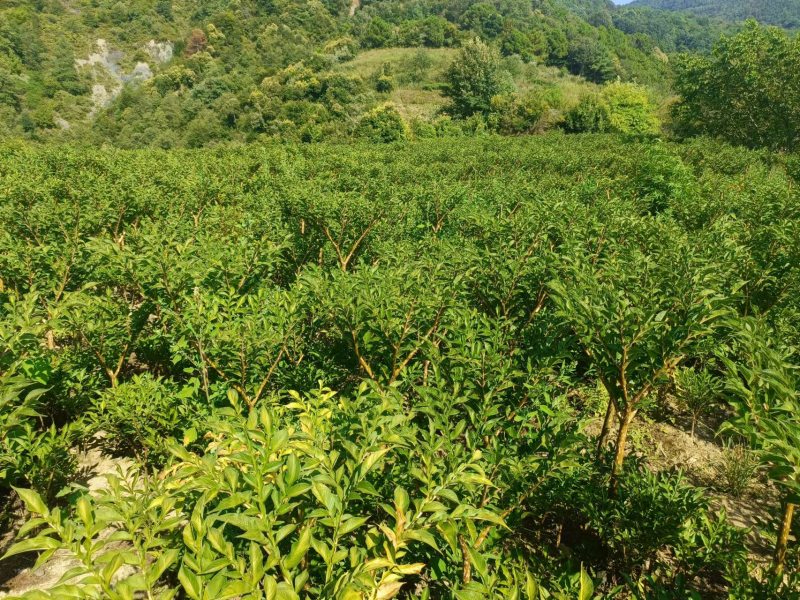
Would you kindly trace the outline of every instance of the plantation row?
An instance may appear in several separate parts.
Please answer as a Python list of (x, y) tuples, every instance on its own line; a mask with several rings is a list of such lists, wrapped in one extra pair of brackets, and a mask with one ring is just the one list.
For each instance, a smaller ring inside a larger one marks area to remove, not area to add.
[[(81, 560), (57, 588), (30, 597), (173, 598), (211, 599), (566, 598), (797, 598), (800, 593), (800, 554), (791, 509), (800, 499), (800, 429), (797, 358), (789, 349), (800, 343), (800, 162), (794, 157), (750, 152), (702, 140), (683, 145), (625, 140), (610, 136), (546, 136), (522, 139), (433, 140), (400, 147), (306, 145), (195, 152), (42, 149), (10, 144), (0, 149), (0, 386), (1, 484), (16, 489), (33, 515), (8, 555), (40, 550), (40, 564), (64, 547)], [(627, 442), (640, 420), (664, 413), (668, 397), (681, 397), (693, 422), (724, 422), (719, 437), (742, 444), (769, 469), (771, 521), (759, 535), (774, 555), (771, 564), (757, 564), (748, 553), (745, 531), (731, 525), (704, 492), (679, 471), (655, 471)], [(142, 469), (110, 478), (110, 489), (90, 496), (74, 480), (76, 446), (101, 432), (107, 448), (136, 459)]]

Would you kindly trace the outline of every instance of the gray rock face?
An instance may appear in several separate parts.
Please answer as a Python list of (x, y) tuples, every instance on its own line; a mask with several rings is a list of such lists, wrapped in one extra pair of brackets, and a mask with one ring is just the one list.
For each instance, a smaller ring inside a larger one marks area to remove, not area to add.
[(123, 81), (126, 83), (131, 82), (141, 82), (145, 81), (153, 76), (153, 74), (148, 64), (143, 62), (138, 62), (133, 71), (128, 75), (123, 77)]
[(174, 47), (171, 41), (157, 42), (155, 40), (151, 40), (145, 44), (144, 49), (149, 55), (154, 62), (161, 63), (165, 63), (172, 59), (173, 55)]
[[(153, 77), (153, 72), (150, 65), (145, 62), (138, 62), (130, 73), (124, 73), (118, 63), (126, 56), (122, 51), (113, 48), (103, 39), (96, 39), (96, 52), (90, 53), (86, 59), (75, 59), (76, 69), (83, 70), (89, 69), (93, 79), (92, 94), (92, 101), (93, 107), (89, 117), (94, 115), (96, 111), (108, 105), (120, 92), (126, 83), (139, 84)], [(151, 39), (143, 47), (154, 64), (165, 63), (172, 59), (174, 47), (171, 41), (157, 42)]]

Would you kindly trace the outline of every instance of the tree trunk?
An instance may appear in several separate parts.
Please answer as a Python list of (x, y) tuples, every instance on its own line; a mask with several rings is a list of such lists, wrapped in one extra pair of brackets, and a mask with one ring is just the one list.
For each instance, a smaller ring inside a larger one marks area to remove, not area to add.
[(786, 555), (788, 540), (790, 532), (794, 509), (794, 504), (786, 502), (784, 507), (782, 519), (780, 526), (771, 570), (772, 574), (776, 575), (780, 574), (783, 570)]
[(619, 415), (620, 426), (617, 438), (616, 447), (615, 460), (612, 466), (611, 477), (609, 487), (609, 497), (613, 499), (616, 495), (618, 474), (622, 467), (625, 454), (625, 448), (628, 434), (629, 426), (635, 415), (636, 411), (627, 406), (622, 414)]
[(599, 437), (597, 452), (597, 458), (600, 459), (603, 450), (607, 444), (611, 423), (616, 415), (616, 411), (612, 400), (610, 397), (603, 425)]

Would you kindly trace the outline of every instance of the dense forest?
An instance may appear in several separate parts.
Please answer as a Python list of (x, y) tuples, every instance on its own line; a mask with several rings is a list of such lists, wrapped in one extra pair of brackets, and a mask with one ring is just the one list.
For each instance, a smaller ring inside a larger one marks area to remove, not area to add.
[[(575, 102), (560, 89), (568, 74), (578, 75), (592, 85), (618, 80), (653, 86), (655, 95), (668, 95), (669, 53), (681, 51), (708, 52), (723, 29), (703, 24), (693, 17), (646, 9), (615, 12), (613, 6), (604, 2), (565, 4), (560, 0), (491, 3), (451, 2), (445, 5), (427, 0), (400, 3), (388, 0), (358, 4), (285, 1), (185, 2), (178, 0), (104, 2), (84, 0), (67, 5), (57, 0), (12, 0), (0, 7), (0, 136), (87, 143), (111, 143), (120, 147), (196, 147), (223, 142), (238, 143), (277, 138), (291, 141), (331, 139), (353, 136), (359, 118), (405, 91), (423, 95), (422, 105), (439, 106), (446, 81), (439, 70), (429, 68), (448, 52), (476, 37), (499, 49), (518, 90), (531, 90), (561, 113)], [(386, 61), (354, 72), (347, 65), (357, 54), (372, 50), (374, 54), (395, 47), (422, 48), (414, 63)]]
[(800, 269), (800, 37), (782, 4), (697, 10), (671, 5), (615, 6), (605, 0), (7, 0), (0, 5), (0, 599), (61, 600), (800, 600)]
[(742, 1), (720, 0), (635, 0), (632, 6), (645, 6), (672, 11), (684, 11), (692, 14), (718, 18), (733, 22), (742, 21), (753, 18), (763, 23), (791, 29), (800, 28), (800, 4), (795, 0), (754, 0)]

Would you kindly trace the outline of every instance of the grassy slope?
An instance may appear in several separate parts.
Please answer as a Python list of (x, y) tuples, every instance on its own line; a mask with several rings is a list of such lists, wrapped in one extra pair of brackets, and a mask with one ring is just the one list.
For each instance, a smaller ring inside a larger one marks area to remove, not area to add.
[[(435, 87), (444, 83), (446, 69), (458, 50), (445, 48), (425, 50), (431, 60), (431, 66), (422, 80), (415, 82), (408, 79), (408, 64), (419, 50), (415, 48), (387, 48), (361, 52), (351, 61), (339, 64), (335, 70), (367, 79), (372, 78), (385, 64), (389, 64), (398, 86), (385, 99), (393, 102), (406, 120), (414, 119), (431, 120), (447, 102), (441, 91)], [(519, 69), (514, 78), (517, 89), (521, 94), (541, 88), (558, 87), (565, 107), (575, 106), (582, 94), (599, 87), (582, 78), (565, 72), (557, 68), (533, 63), (526, 65), (509, 65), (513, 68)]]
[(407, 77), (407, 65), (418, 51), (416, 48), (387, 48), (361, 52), (351, 61), (338, 65), (336, 69), (347, 74), (369, 79), (385, 64), (389, 64), (399, 84), (388, 96), (388, 100), (396, 104), (398, 109), (406, 120), (418, 119), (431, 120), (446, 102), (440, 90), (436, 89), (424, 89), (444, 82), (444, 72), (455, 54), (455, 50), (446, 48), (426, 50), (432, 64), (422, 81), (414, 82)]

